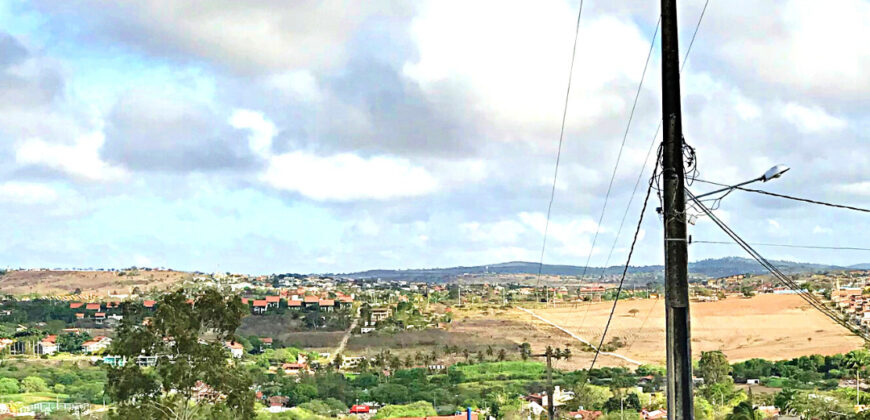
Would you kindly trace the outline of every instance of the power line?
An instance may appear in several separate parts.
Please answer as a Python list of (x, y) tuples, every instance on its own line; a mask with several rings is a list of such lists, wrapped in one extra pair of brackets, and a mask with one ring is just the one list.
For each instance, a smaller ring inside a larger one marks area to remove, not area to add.
[[(813, 204), (862, 212), (870, 213), (870, 209), (862, 208), (846, 205), (837, 204), (792, 196), (761, 190), (735, 186), (734, 185), (733, 189), (756, 193), (781, 198)], [(697, 181), (709, 184), (727, 187), (733, 187), (728, 185), (715, 182), (697, 179)]]
[[(605, 196), (604, 201), (596, 229), (583, 272), (581, 281), (585, 275), (589, 265), (600, 230), (618, 168), (634, 115), (645, 77), (655, 44), (655, 40), (661, 23), (661, 17), (657, 22), (653, 36), (651, 40), (649, 49), (631, 109), (617, 157)], [(614, 247), (612, 247), (607, 260), (604, 265), (605, 271)], [(619, 229), (621, 231), (622, 223)], [(603, 277), (604, 271), (601, 272)]]
[(570, 64), (562, 117), (554, 173), (552, 189), (548, 205), (542, 247), (538, 272), (538, 286), (540, 283), (540, 279), (542, 271), (544, 255), (545, 251), (552, 206), (554, 199), (563, 142), (570, 94), (573, 76), (573, 70), (576, 56), (576, 52), (579, 35), (580, 20), (582, 15), (583, 5), (583, 0), (581, 0), (579, 6), (575, 29), (574, 40)]
[[(649, 146), (647, 155), (645, 159), (631, 194), (630, 199), (624, 213), (607, 258), (602, 275), (603, 276), (612, 254), (616, 246), (629, 210), (645, 172), (649, 157), (653, 149), (661, 129), (662, 122), (660, 119)], [(687, 63), (702, 22), (709, 4), (709, 0), (706, 0), (696, 23), (690, 42), (688, 46), (681, 65), (680, 69), (681, 73)], [(651, 49), (654, 44), (656, 35), (661, 23), (661, 16), (659, 16), (652, 41)], [(581, 329), (585, 322), (588, 313), (589, 307), (587, 307), (581, 322)], [(594, 248), (595, 241), (593, 239), (593, 245), (590, 251), (589, 258)], [(595, 236), (597, 239), (598, 231), (600, 228), (600, 221)], [(649, 55), (644, 69), (644, 73), (649, 60)], [(586, 267), (588, 267), (589, 261), (587, 257)], [(586, 271), (584, 266), (584, 276)]]
[[(750, 245), (757, 246), (784, 247), (789, 248), (816, 249), (839, 250), (864, 251), (870, 251), (870, 248), (852, 247), (825, 246), (803, 245), (785, 244), (763, 243), (753, 243)], [(713, 244), (734, 245), (734, 242), (718, 241), (693, 240), (691, 243), (693, 244), (697, 243), (702, 244)]]
[(635, 247), (639, 235), (654, 181), (657, 175), (659, 164), (659, 160), (657, 157), (656, 162), (654, 167), (652, 176), (650, 178), (637, 225), (623, 270), (611, 310), (599, 343), (589, 369), (589, 373), (593, 369), (605, 340), (610, 325), (620, 296)]
[(707, 216), (742, 248), (780, 281), (795, 292), (814, 308), (832, 320), (866, 341), (870, 340), (862, 331), (847, 321), (839, 314), (830, 308), (816, 296), (810, 292), (802, 289), (794, 280), (782, 273), (779, 269), (766, 259), (746, 242), (699, 200), (689, 190), (685, 190), (690, 199), (696, 203)]

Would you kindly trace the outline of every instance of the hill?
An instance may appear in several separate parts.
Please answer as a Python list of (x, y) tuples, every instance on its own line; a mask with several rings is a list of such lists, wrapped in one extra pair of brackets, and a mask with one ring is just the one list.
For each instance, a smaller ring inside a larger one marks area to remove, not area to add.
[[(394, 270), (374, 270), (345, 274), (344, 276), (355, 278), (380, 278), (386, 280), (401, 280), (439, 282), (448, 281), (462, 275), (501, 274), (538, 274), (539, 263), (515, 261), (488, 265), (451, 267), (447, 268)], [(689, 263), (690, 274), (707, 277), (722, 277), (737, 274), (763, 274), (767, 272), (762, 266), (752, 259), (737, 257), (716, 258)], [(787, 261), (771, 261), (785, 273), (816, 272), (835, 270), (844, 270), (850, 267)], [(544, 264), (541, 268), (541, 274), (555, 276), (581, 276), (585, 270), (583, 266)], [(587, 279), (597, 278), (603, 272), (607, 275), (621, 274), (622, 266), (610, 266), (605, 269), (601, 267), (589, 267), (586, 271)], [(647, 266), (629, 266), (628, 274), (662, 273), (663, 265), (649, 265)]]
[(191, 278), (191, 273), (167, 270), (84, 271), (56, 270), (12, 270), (0, 276), (0, 293), (16, 295), (35, 293), (42, 295), (68, 295), (80, 290), (78, 294), (104, 296), (130, 294), (133, 289), (137, 287), (144, 291), (154, 288), (163, 289), (171, 285), (181, 283)]

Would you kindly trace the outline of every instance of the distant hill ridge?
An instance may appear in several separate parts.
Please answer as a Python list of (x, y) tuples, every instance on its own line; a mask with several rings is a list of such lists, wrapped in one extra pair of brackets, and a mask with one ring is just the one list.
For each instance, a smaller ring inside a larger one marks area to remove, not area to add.
[[(361, 278), (402, 279), (424, 281), (446, 280), (462, 274), (538, 274), (539, 263), (530, 262), (513, 261), (488, 265), (450, 267), (443, 268), (393, 270), (377, 269), (345, 274), (346, 277)], [(740, 257), (727, 257), (715, 259), (707, 259), (689, 263), (689, 273), (713, 277), (721, 277), (744, 273), (763, 274), (768, 272), (755, 260)], [(870, 264), (859, 264), (847, 267), (821, 264), (773, 260), (773, 264), (785, 273), (817, 272), (822, 271), (852, 269), (867, 269)], [(543, 275), (554, 275), (579, 276), (584, 271), (582, 266), (545, 264), (540, 268)], [(662, 272), (663, 265), (650, 265), (648, 266), (630, 266), (628, 272), (630, 274)], [(607, 275), (620, 274), (623, 266), (610, 266), (603, 272)], [(603, 267), (589, 267), (586, 271), (587, 276), (600, 275)]]

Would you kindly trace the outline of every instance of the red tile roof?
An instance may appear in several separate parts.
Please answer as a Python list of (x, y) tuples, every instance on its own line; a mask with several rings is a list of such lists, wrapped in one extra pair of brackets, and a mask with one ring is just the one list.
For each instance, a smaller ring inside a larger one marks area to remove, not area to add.
[(276, 303), (280, 302), (280, 296), (266, 296), (265, 300), (270, 303)]
[(253, 302), (253, 306), (256, 307), (266, 307), (268, 306), (268, 302), (265, 300), (254, 300)]
[(96, 314), (95, 312), (95, 317), (103, 317), (103, 318), (107, 315), (103, 312), (97, 312)]
[(304, 302), (307, 303), (318, 303), (320, 299), (316, 296), (304, 296)]
[(70, 309), (77, 309), (83, 306), (85, 304), (81, 302), (71, 302), (69, 306)]
[(75, 314), (77, 319), (83, 319), (84, 317), (84, 313), (77, 313)]
[(156, 303), (156, 301), (152, 300), (145, 300), (143, 303), (144, 306), (148, 308), (153, 308)]
[(48, 335), (41, 341), (46, 342), (55, 343), (57, 338), (57, 335)]
[(241, 301), (243, 304), (247, 305), (249, 302), (248, 298), (242, 298)]
[(335, 304), (334, 300), (328, 299), (322, 299), (318, 301), (319, 306), (326, 306), (324, 307), (334, 306)]
[(86, 306), (86, 310), (99, 310), (101, 309), (101, 305), (98, 303), (88, 303)]
[(301, 307), (303, 303), (302, 301), (296, 300), (289, 300), (288, 303), (288, 307)]
[(273, 341), (274, 340), (270, 337), (265, 337), (261, 339), (261, 342), (266, 343), (272, 343)]

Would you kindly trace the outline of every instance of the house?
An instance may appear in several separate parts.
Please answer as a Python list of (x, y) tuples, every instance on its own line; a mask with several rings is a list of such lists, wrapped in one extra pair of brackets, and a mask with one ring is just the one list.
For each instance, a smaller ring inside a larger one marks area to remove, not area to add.
[(288, 308), (295, 309), (299, 309), (303, 307), (303, 301), (301, 300), (289, 300), (287, 303)]
[(37, 344), (36, 353), (40, 355), (52, 355), (58, 351), (58, 346), (56, 342), (58, 336), (54, 335), (48, 335)]
[(102, 362), (103, 364), (114, 367), (123, 367), (126, 363), (125, 358), (121, 356), (107, 355), (103, 357)]
[[(556, 386), (554, 389), (553, 396), (554, 406), (558, 407), (563, 405), (575, 397), (572, 392), (563, 392), (560, 387)], [(541, 407), (545, 408), (549, 407), (549, 398), (545, 391), (544, 393), (537, 394), (530, 394), (522, 398), (527, 401), (538, 405)]]
[(278, 307), (280, 303), (280, 296), (266, 296), (265, 301), (267, 302), (267, 306), (271, 308), (278, 308)]
[(265, 337), (261, 338), (262, 347), (272, 347), (273, 342), (273, 338), (269, 337)]
[(374, 323), (380, 322), (390, 317), (391, 313), (391, 310), (388, 306), (383, 308), (371, 308), (371, 322)]
[(153, 356), (141, 355), (137, 357), (137, 366), (142, 367), (151, 367), (156, 366), (158, 360), (158, 356)]
[(244, 348), (242, 344), (234, 341), (224, 343), (225, 347), (230, 350), (230, 352), (233, 358), (241, 358), (244, 353)]
[(101, 305), (98, 303), (88, 303), (85, 308), (87, 310), (98, 311), (101, 309)]
[(654, 420), (667, 418), (667, 410), (654, 410), (650, 411), (646, 410), (641, 410), (641, 418), (644, 420)]
[(360, 333), (363, 334), (367, 334), (373, 332), (377, 328), (373, 327), (360, 327)]
[(77, 320), (81, 320), (84, 319), (84, 313), (76, 313), (75, 315)]
[(747, 379), (746, 382), (747, 385), (758, 385), (760, 384), (760, 380), (758, 379)]
[(97, 312), (96, 314), (95, 312), (94, 318), (97, 324), (102, 324), (103, 322), (106, 318), (106, 314), (103, 312)]
[(154, 309), (156, 304), (156, 301), (152, 300), (147, 300), (143, 301), (144, 308), (145, 307), (149, 309)]
[(92, 353), (97, 352), (106, 348), (111, 344), (112, 340), (111, 338), (104, 336), (95, 336), (92, 340), (84, 342), (82, 345), (82, 350), (88, 353)]
[(253, 313), (256, 314), (262, 314), (266, 312), (268, 308), (268, 302), (265, 300), (254, 300), (253, 305)]
[(69, 304), (69, 308), (72, 309), (77, 309), (81, 308), (84, 304), (85, 303), (79, 302), (72, 302)]
[(592, 301), (601, 301), (602, 297), (606, 290), (604, 286), (589, 286), (585, 287), (581, 287), (578, 291), (578, 295), (582, 298)]
[(247, 298), (242, 298), (241, 300), (242, 304), (247, 305), (249, 304), (249, 299)]
[(347, 296), (339, 296), (337, 300), (337, 306), (341, 308), (347, 308), (352, 306), (354, 301), (353, 297)]
[(573, 411), (568, 413), (569, 417), (573, 419), (578, 419), (589, 420), (596, 419), (602, 416), (604, 414), (600, 411), (585, 410), (581, 409), (577, 411)]
[(320, 299), (318, 302), (320, 309), (327, 311), (332, 311), (335, 305), (335, 301), (331, 299)]
[(286, 363), (282, 364), (281, 368), (285, 374), (290, 375), (297, 375), (303, 372), (307, 371), (307, 366), (305, 363), (301, 363), (297, 362), (298, 363)]
[(319, 297), (315, 296), (304, 296), (303, 301), (303, 306), (307, 308), (319, 305), (320, 299)]

